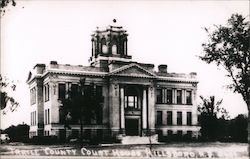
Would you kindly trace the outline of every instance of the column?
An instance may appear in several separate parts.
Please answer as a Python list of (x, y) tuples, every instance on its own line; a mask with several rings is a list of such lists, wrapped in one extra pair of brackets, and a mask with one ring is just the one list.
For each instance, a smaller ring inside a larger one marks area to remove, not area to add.
[(145, 130), (147, 129), (147, 93), (145, 87), (143, 90), (143, 96), (142, 111), (142, 129)]
[(125, 123), (124, 108), (124, 89), (122, 86), (120, 89), (120, 123), (121, 133), (124, 134), (125, 134)]
[(174, 89), (176, 88), (172, 89), (172, 103), (175, 104), (176, 104), (176, 96), (175, 98), (176, 94), (176, 89)]
[(163, 116), (162, 123), (163, 125), (167, 125), (167, 111), (163, 110), (165, 111), (162, 111), (162, 118)]
[(148, 116), (149, 128), (150, 134), (148, 135), (154, 135), (155, 133), (155, 120), (156, 122), (155, 115), (155, 110), (156, 112), (155, 107), (155, 87), (151, 85), (152, 86), (148, 87)]
[(186, 111), (182, 111), (182, 125), (187, 125), (187, 112)]
[(69, 96), (68, 91), (69, 93), (70, 89), (71, 83), (67, 82), (65, 84), (65, 98), (68, 98)]
[(197, 107), (198, 105), (197, 104), (196, 97), (197, 93), (197, 89), (193, 89), (191, 93), (192, 97), (192, 125), (197, 125), (198, 123), (198, 112)]
[(119, 134), (120, 126), (120, 109), (119, 92), (119, 85), (116, 83), (112, 83), (110, 84), (109, 93), (109, 115), (111, 132), (113, 137)]
[(125, 51), (124, 52), (126, 56), (127, 54), (127, 39), (125, 42)]
[(186, 90), (183, 89), (182, 92), (182, 104), (186, 104)]
[(103, 86), (103, 92), (102, 94), (104, 98), (103, 109), (103, 124), (108, 124), (109, 122), (109, 91), (108, 91), (109, 89), (107, 84), (106, 84), (104, 85)]
[(36, 114), (35, 116), (36, 122), (37, 127), (38, 125), (37, 130), (38, 136), (43, 136), (44, 126), (44, 108), (43, 91), (43, 83), (41, 79), (40, 78), (37, 82), (37, 86), (36, 88), (37, 92), (36, 96), (37, 100), (36, 109)]
[(172, 115), (173, 125), (177, 125), (177, 111), (173, 110), (172, 113)]

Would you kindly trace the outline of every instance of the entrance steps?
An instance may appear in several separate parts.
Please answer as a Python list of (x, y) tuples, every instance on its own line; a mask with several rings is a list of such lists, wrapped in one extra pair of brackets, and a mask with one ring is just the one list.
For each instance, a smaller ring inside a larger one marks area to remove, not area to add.
[(151, 136), (126, 136), (122, 137), (121, 142), (123, 144), (158, 144), (158, 135), (153, 135)]

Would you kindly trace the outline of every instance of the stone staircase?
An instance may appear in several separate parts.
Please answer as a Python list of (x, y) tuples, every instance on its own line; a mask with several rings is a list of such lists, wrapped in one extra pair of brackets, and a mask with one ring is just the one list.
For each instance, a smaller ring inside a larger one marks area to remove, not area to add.
[(158, 144), (158, 135), (153, 135), (151, 136), (126, 136), (122, 137), (121, 142), (123, 144)]

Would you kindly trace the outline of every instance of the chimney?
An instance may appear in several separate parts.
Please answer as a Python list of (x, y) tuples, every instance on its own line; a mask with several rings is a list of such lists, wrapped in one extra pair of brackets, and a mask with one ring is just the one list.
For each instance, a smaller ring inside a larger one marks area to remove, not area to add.
[(158, 72), (163, 73), (167, 73), (167, 65), (159, 65), (158, 68)]
[(50, 61), (50, 68), (58, 68), (58, 64), (57, 61)]
[(45, 64), (37, 64), (34, 66), (34, 70), (35, 69), (37, 74), (43, 74), (43, 73), (45, 69)]
[(196, 72), (191, 72), (188, 74), (192, 77), (190, 78), (194, 78), (198, 75), (197, 74)]
[(58, 61), (50, 61), (50, 64), (55, 65), (59, 64), (56, 62)]

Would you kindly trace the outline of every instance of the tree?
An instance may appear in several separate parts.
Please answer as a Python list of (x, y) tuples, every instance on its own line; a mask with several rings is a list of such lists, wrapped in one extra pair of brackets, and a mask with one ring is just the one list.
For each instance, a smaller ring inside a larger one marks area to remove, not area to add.
[[(208, 34), (208, 41), (202, 44), (203, 50), (204, 50), (203, 55), (199, 57), (202, 60), (209, 64), (213, 62), (217, 64), (217, 66), (221, 66), (228, 72), (227, 76), (232, 79), (232, 83), (228, 87), (235, 92), (240, 93), (244, 101), (246, 102), (248, 110), (248, 141), (250, 145), (250, 53), (249, 42), (250, 36), (249, 38), (250, 30), (250, 22), (246, 18), (238, 14), (234, 14), (229, 18), (226, 26), (219, 25), (215, 25), (215, 29), (212, 31), (209, 29), (205, 28), (205, 30)], [(249, 147), (250, 152), (250, 146)]]
[(22, 123), (24, 124), (20, 124), (16, 126), (13, 126), (13, 125), (4, 130), (3, 133), (7, 133), (9, 136), (11, 140), (11, 141), (15, 141), (16, 143), (16, 141), (23, 142), (28, 141), (29, 137), (29, 129), (30, 129), (29, 125)]
[[(12, 112), (16, 110), (16, 109), (19, 105), (19, 104), (13, 97), (9, 95), (7, 90), (14, 91), (16, 90), (16, 83), (15, 85), (13, 81), (11, 82), (9, 82), (9, 80), (5, 78), (3, 79), (0, 73), (0, 94), (1, 92), (0, 100), (1, 104), (0, 106), (0, 110), (3, 110), (3, 114), (7, 114), (6, 113), (9, 109)], [(8, 109), (5, 107), (9, 106)]]
[(247, 117), (241, 114), (239, 115), (233, 119), (231, 121), (229, 131), (231, 138), (232, 136), (233, 141), (240, 142), (246, 142), (247, 140)]
[(0, 5), (0, 15), (3, 16), (4, 15), (6, 11), (6, 7), (11, 3), (12, 6), (16, 6), (16, 1), (14, 0), (1, 0)]
[(82, 141), (83, 133), (83, 125), (86, 124), (91, 124), (91, 120), (95, 118), (98, 123), (99, 116), (100, 118), (102, 107), (101, 109), (102, 96), (97, 90), (97, 89), (92, 82), (90, 85), (85, 85), (85, 79), (81, 79), (76, 89), (72, 87), (70, 91), (67, 92), (67, 98), (63, 99), (62, 102), (62, 106), (61, 110), (64, 117), (65, 130), (67, 128), (71, 129), (70, 125), (73, 124), (80, 124), (80, 141)]
[(215, 97), (214, 96), (210, 96), (208, 99), (203, 97), (204, 96), (200, 96), (200, 97), (202, 101), (198, 108), (199, 113), (200, 111), (199, 122), (201, 126), (201, 133), (203, 138), (207, 140), (216, 140), (220, 138), (220, 136), (221, 136), (225, 135), (221, 132), (225, 132), (224, 130), (220, 129), (220, 125), (222, 125), (226, 124), (224, 121), (229, 118), (228, 113), (225, 109), (220, 107), (221, 103), (222, 103), (222, 99), (218, 101), (215, 101)]

